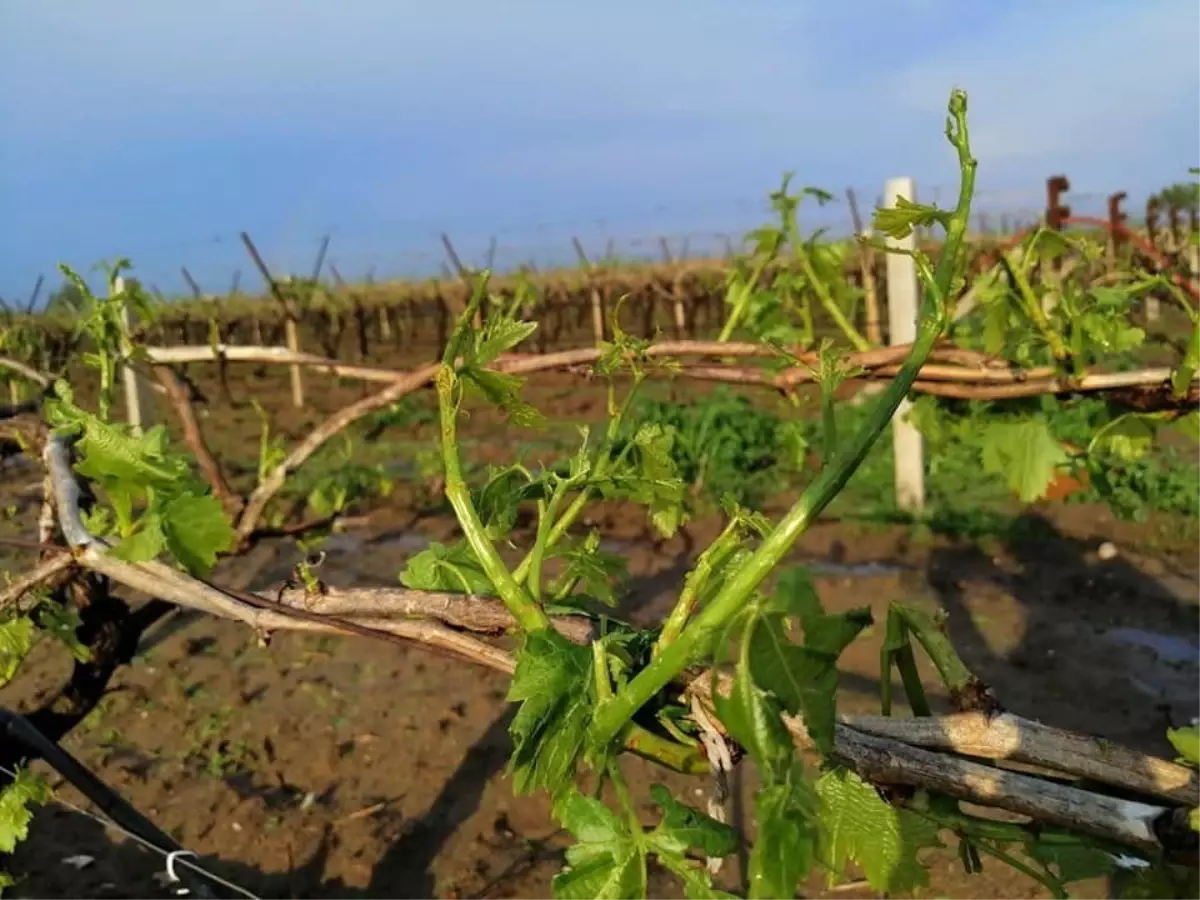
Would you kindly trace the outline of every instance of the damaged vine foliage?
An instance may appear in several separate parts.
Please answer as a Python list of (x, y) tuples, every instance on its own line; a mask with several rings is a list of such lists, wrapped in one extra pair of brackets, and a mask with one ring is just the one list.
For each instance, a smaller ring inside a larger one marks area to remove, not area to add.
[[(468, 483), (460, 451), (458, 420), (471, 404), (492, 404), (517, 425), (536, 429), (545, 420), (522, 396), (523, 378), (493, 365), (538, 328), (523, 318), (525, 300), (493, 297), (484, 272), (450, 335), (436, 374), (441, 475), (462, 535), (457, 543), (435, 543), (407, 560), (398, 578), (410, 589), (474, 595), (504, 604), (520, 637), (508, 700), (518, 706), (510, 727), (514, 750), (508, 769), (516, 793), (546, 792), (557, 820), (575, 838), (553, 888), (559, 898), (645, 897), (650, 860), (678, 877), (688, 898), (735, 896), (714, 880), (720, 860), (750, 842), (744, 892), (751, 898), (789, 897), (814, 873), (837, 884), (854, 866), (876, 891), (894, 896), (929, 884), (921, 852), (955, 841), (965, 868), (979, 872), (984, 857), (1024, 872), (1058, 897), (1077, 879), (1110, 874), (1128, 896), (1196, 896), (1196, 870), (1167, 855), (1043, 823), (1023, 824), (974, 816), (949, 794), (925, 788), (883, 791), (852, 767), (839, 745), (837, 659), (873, 622), (869, 608), (826, 613), (805, 569), (781, 565), (797, 540), (841, 491), (885, 430), (936, 345), (950, 331), (966, 268), (964, 246), (977, 170), (968, 139), (966, 94), (954, 91), (945, 134), (957, 157), (962, 184), (956, 206), (948, 211), (907, 202), (877, 215), (878, 230), (899, 237), (919, 226), (945, 230), (937, 261), (913, 251), (924, 294), (916, 338), (894, 378), (850, 426), (831, 398), (852, 371), (829, 341), (821, 345), (813, 375), (821, 389), (820, 463), (795, 504), (776, 522), (750, 508), (762, 486), (716, 485), (727, 525), (684, 578), (674, 608), (660, 626), (643, 630), (612, 616), (626, 574), (622, 558), (602, 550), (599, 534), (575, 529), (592, 501), (616, 498), (641, 504), (658, 535), (673, 536), (687, 520), (694, 486), (704, 480), (700, 451), (716, 431), (738, 428), (737, 420), (714, 415), (689, 427), (645, 419), (640, 390), (654, 368), (672, 365), (616, 323), (592, 371), (608, 385), (608, 421), (600, 433), (580, 429), (578, 449), (565, 460), (491, 467), (482, 483)], [(78, 406), (66, 384), (58, 384), (46, 414), (57, 436), (75, 440), (76, 471), (97, 488), (102, 502), (87, 517), (88, 530), (127, 562), (166, 557), (190, 573), (205, 573), (236, 539), (220, 503), (158, 428), (142, 435)], [(867, 346), (852, 324), (855, 297), (829, 286), (839, 262), (799, 232), (787, 182), (773, 197), (781, 225), (761, 235), (755, 253), (730, 284), (731, 314), (723, 338), (745, 323), (770, 343), (812, 342), (801, 298), (813, 295), (855, 350)], [(1114, 320), (1084, 317), (1067, 287), (1062, 287), (1061, 322), (1031, 300), (1022, 268), (1008, 266), (1009, 286), (984, 300), (986, 346), (1024, 328), (1028, 359), (1071, 377), (1100, 349), (1129, 349), (1137, 336)], [(957, 657), (940, 621), (913, 606), (892, 604), (881, 661), (882, 713), (890, 715), (892, 667), (899, 671), (909, 705), (918, 717), (931, 714), (915, 665), (918, 647), (929, 656), (959, 710), (997, 715), (999, 703)], [(761, 786), (754, 799), (755, 835), (744, 834), (655, 785), (650, 790), (657, 821), (647, 826), (623, 772), (623, 752), (631, 752), (671, 770), (723, 780), (736, 757), (755, 765)], [(997, 432), (984, 463), (1013, 473), (1013, 486), (1024, 495), (1044, 473), (1028, 454), (1043, 451), (1029, 425)], [(386, 491), (382, 471), (346, 467), (313, 488), (306, 501), (317, 514), (335, 514), (362, 491)], [(0, 795), (0, 850), (25, 836), (29, 804), (45, 800), (24, 774)], [(1141, 420), (1116, 420), (1100, 429), (1085, 453), (1090, 460), (1129, 453), (1142, 441)], [(12, 675), (33, 634), (27, 607), (0, 625), (0, 674)], [(760, 280), (773, 258), (793, 253), (803, 283), (763, 299)], [(111, 386), (114, 363), (132, 359), (127, 333), (105, 326), (96, 364)], [(783, 428), (761, 441), (800, 473), (806, 444)], [(550, 625), (563, 613), (591, 618), (595, 637), (582, 645)], [(283, 451), (264, 429), (259, 464), (260, 485), (281, 462)], [(1189, 766), (1197, 761), (1195, 730), (1170, 735)], [(517, 523), (531, 509), (537, 522), (530, 545), (519, 546)], [(803, 731), (816, 759), (797, 753), (797, 731)], [(735, 459), (723, 465), (753, 470), (754, 460)], [(1118, 858), (1138, 864), (1118, 872)]]
[[(1019, 868), (1061, 897), (1068, 882), (1117, 870), (1111, 850), (1098, 840), (1054, 829), (1004, 824), (965, 815), (952, 798), (922, 791), (894, 804), (838, 761), (834, 749), (838, 656), (873, 621), (868, 609), (828, 615), (803, 570), (777, 568), (798, 536), (840, 490), (886, 425), (936, 340), (946, 333), (963, 273), (961, 250), (974, 182), (963, 95), (953, 95), (947, 132), (963, 171), (958, 207), (947, 212), (910, 203), (880, 216), (879, 228), (899, 236), (918, 224), (944, 226), (947, 243), (938, 263), (918, 259), (927, 297), (912, 355), (856, 433), (839, 435), (831, 394), (846, 373), (828, 344), (822, 348), (819, 382), (823, 390), (823, 466), (793, 509), (777, 524), (727, 498), (728, 525), (686, 578), (673, 611), (660, 628), (641, 631), (606, 614), (624, 572), (621, 559), (600, 550), (598, 535), (570, 538), (571, 527), (592, 498), (620, 497), (641, 503), (659, 534), (670, 536), (685, 520), (701, 445), (725, 424), (717, 414), (694, 422), (640, 422), (638, 391), (646, 376), (646, 344), (616, 327), (595, 372), (609, 379), (609, 420), (602, 436), (582, 431), (579, 450), (563, 464), (492, 467), (484, 484), (471, 489), (463, 479), (454, 423), (472, 395), (507, 410), (514, 422), (537, 427), (539, 416), (521, 400), (521, 378), (483, 368), (531, 334), (534, 326), (493, 305), (482, 330), (471, 324), (487, 293), (482, 277), (448, 344), (437, 380), (446, 493), (464, 531), (461, 543), (433, 546), (409, 560), (401, 578), (407, 587), (499, 596), (522, 627), (523, 637), (508, 698), (520, 706), (510, 728), (515, 746), (510, 768), (516, 792), (547, 791), (560, 822), (577, 840), (554, 887), (557, 897), (644, 897), (649, 857), (679, 877), (688, 897), (725, 897), (700, 859), (727, 856), (744, 835), (669, 796), (660, 784), (651, 791), (662, 816), (654, 827), (643, 827), (621, 770), (620, 750), (627, 749), (681, 771), (705, 771), (704, 735), (683, 688), (689, 672), (714, 665), (733, 672), (728, 691), (710, 697), (724, 736), (751, 758), (763, 784), (755, 800), (757, 835), (749, 854), (748, 896), (788, 897), (814, 869), (836, 882), (854, 863), (876, 891), (906, 892), (928, 883), (918, 853), (952, 832), (967, 867), (978, 870), (983, 855)], [(985, 690), (963, 666), (935, 622), (918, 610), (896, 605), (888, 619), (884, 667), (899, 666), (914, 711), (929, 714), (914, 668), (913, 638), (932, 656), (962, 708), (996, 709)], [(784, 227), (762, 237), (757, 255), (731, 286), (732, 322), (763, 323), (753, 286), (775, 253), (791, 245), (818, 284), (817, 265), (805, 257), (812, 245), (795, 239), (794, 205), (786, 202), (786, 184), (775, 198)], [(548, 616), (566, 609), (595, 617), (601, 636), (588, 647), (575, 646), (549, 627)], [(504, 564), (497, 544), (510, 542), (520, 507), (536, 506), (536, 537), (515, 568)], [(800, 717), (822, 762), (815, 771), (798, 758), (785, 717)], [(1015, 487), (1024, 494), (1028, 465), (1004, 458), (1004, 448), (1027, 439), (1025, 432), (999, 437), (987, 456), (1017, 472)], [(1184, 886), (1178, 870), (1163, 863), (1142, 870)], [(804, 446), (781, 436), (780, 452), (798, 455)], [(605, 784), (611, 784), (614, 808), (601, 801)], [(543, 574), (550, 560), (558, 560), (555, 578)]]

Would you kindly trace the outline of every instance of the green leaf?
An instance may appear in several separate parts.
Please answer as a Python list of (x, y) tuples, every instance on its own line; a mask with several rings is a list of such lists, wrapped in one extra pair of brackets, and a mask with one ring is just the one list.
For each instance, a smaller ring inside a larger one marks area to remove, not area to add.
[(536, 322), (523, 322), (507, 317), (499, 317), (488, 321), (477, 343), (473, 362), (481, 366), (488, 365), (501, 355), (515, 347), (534, 333), (538, 326)]
[(111, 535), (116, 525), (113, 510), (100, 506), (95, 506), (88, 510), (81, 510), (81, 519), (88, 532), (93, 535), (103, 537)]
[(34, 623), (30, 617), (22, 615), (12, 617), (0, 623), (0, 686), (7, 684), (14, 676), (21, 663), (32, 648), (34, 636)]
[[(165, 549), (192, 574), (206, 574), (212, 568), (218, 554), (230, 548), (235, 536), (220, 506), (195, 477), (188, 459), (171, 451), (166, 428), (157, 425), (139, 436), (128, 426), (111, 424), (75, 405), (69, 386), (57, 386), (58, 399), (48, 402), (47, 418), (61, 432), (81, 435), (75, 446), (80, 458), (75, 471), (100, 485), (111, 503), (120, 540), (112, 552), (120, 558), (136, 562), (152, 560)], [(143, 498), (146, 507), (139, 519), (134, 520), (134, 507)]]
[(646, 836), (657, 853), (683, 855), (688, 848), (697, 848), (707, 857), (722, 858), (733, 853), (738, 846), (738, 833), (736, 829), (676, 800), (664, 785), (655, 784), (650, 787), (650, 793), (653, 800), (663, 811), (663, 817), (659, 825)]
[(1067, 454), (1051, 433), (1045, 419), (1040, 416), (1017, 422), (996, 422), (988, 425), (982, 435), (982, 460), (985, 471), (1003, 476), (1012, 490), (1018, 494), (1022, 502), (1032, 502), (1044, 495), (1053, 478), (1056, 467), (1067, 460)]
[(78, 662), (89, 662), (92, 658), (92, 650), (80, 641), (77, 635), (81, 622), (79, 612), (74, 608), (63, 605), (47, 598), (40, 601), (37, 608), (38, 627), (63, 644)]
[(1073, 838), (1066, 840), (1057, 837), (1053, 838), (1048, 837), (1030, 842), (1027, 848), (1029, 855), (1051, 869), (1064, 884), (1076, 881), (1110, 875), (1117, 867), (1111, 854), (1088, 843), (1084, 840)]
[(874, 217), (876, 229), (891, 237), (901, 239), (910, 236), (916, 227), (929, 227), (937, 223), (948, 229), (952, 213), (931, 206), (915, 203), (904, 197), (897, 197), (896, 207), (876, 209)]
[(400, 576), (401, 584), (411, 589), (482, 595), (493, 595), (495, 590), (470, 547), (464, 541), (448, 546), (432, 541), (427, 548), (409, 559)]
[(780, 571), (766, 611), (799, 617), (802, 621), (813, 616), (822, 615), (824, 611), (808, 568), (803, 566), (792, 566)]
[(217, 499), (210, 494), (184, 492), (173, 497), (166, 503), (163, 512), (163, 530), (168, 551), (189, 573), (206, 576), (211, 570), (219, 554), (225, 552), (233, 545), (236, 535)]
[(1196, 867), (1175, 867), (1159, 862), (1151, 865), (1134, 868), (1118, 867), (1113, 874), (1109, 889), (1112, 896), (1126, 900), (1159, 900), (1163, 898), (1188, 898), (1200, 895)]
[(1097, 431), (1092, 440), (1089, 450), (1125, 463), (1137, 461), (1145, 456), (1152, 448), (1156, 430), (1157, 416), (1135, 413), (1127, 413), (1109, 422)]
[(349, 458), (353, 447), (347, 444), (346, 457), (337, 468), (322, 477), (308, 494), (306, 501), (309, 508), (318, 516), (327, 517), (342, 513), (351, 502), (374, 495), (388, 497), (392, 488), (392, 481), (386, 475), (382, 466), (355, 464)]
[(489, 538), (493, 540), (502, 539), (510, 533), (516, 522), (521, 502), (536, 491), (542, 490), (543, 485), (531, 483), (527, 472), (519, 464), (500, 468), (489, 468), (488, 480), (482, 488), (472, 492), (472, 500)]
[(553, 896), (567, 900), (589, 900), (593, 898), (612, 898), (616, 900), (644, 897), (646, 892), (646, 857), (641, 835), (634, 835), (626, 823), (599, 801), (582, 795), (573, 786), (555, 804), (555, 816), (579, 842), (566, 850), (568, 868), (553, 878)]
[(46, 804), (51, 799), (51, 791), (44, 779), (21, 767), (16, 773), (14, 780), (0, 792), (0, 853), (12, 853), (19, 842), (27, 839), (29, 823), (32, 819), (31, 804)]
[(816, 823), (816, 800), (811, 787), (804, 779), (799, 762), (793, 762), (788, 773), (779, 783), (764, 788), (756, 794), (755, 816), (758, 826), (757, 838), (751, 851), (748, 870), (749, 898), (767, 900), (794, 896), (798, 882), (808, 874), (814, 861), (817, 840)]
[[(571, 790), (563, 794), (555, 804), (554, 815), (577, 840), (595, 850), (604, 850), (627, 839), (629, 833), (625, 822), (599, 800), (584, 795), (577, 790)], [(580, 855), (586, 855), (587, 851), (582, 851)]]
[(521, 704), (509, 728), (515, 747), (508, 767), (514, 779), (514, 791), (519, 794), (531, 793), (544, 788), (554, 797), (571, 785), (579, 756), (584, 748), (592, 710), (591, 648), (573, 645), (555, 630), (527, 634), (508, 693), (508, 701)]
[(805, 643), (800, 647), (788, 640), (779, 617), (764, 618), (755, 625), (750, 640), (751, 667), (756, 684), (774, 693), (789, 713), (803, 715), (806, 726), (819, 752), (826, 757), (833, 751), (838, 674), (837, 661), (842, 651), (873, 621), (868, 607), (836, 615), (809, 615), (804, 621)]
[(778, 701), (754, 683), (750, 661), (750, 640), (743, 641), (740, 660), (735, 670), (732, 687), (727, 697), (714, 691), (714, 707), (728, 734), (751, 755), (764, 781), (769, 784), (782, 780), (790, 769), (794, 754), (794, 747), (789, 734), (782, 721)]
[(684, 886), (684, 896), (689, 900), (738, 900), (737, 896), (713, 887), (710, 874), (705, 867), (677, 857), (658, 855), (659, 862), (680, 878)]
[(161, 516), (156, 513), (148, 512), (139, 518), (134, 529), (123, 537), (110, 551), (113, 556), (132, 563), (153, 561), (167, 546)]
[(831, 885), (851, 861), (860, 865), (874, 891), (891, 894), (911, 891), (928, 883), (928, 874), (916, 855), (921, 848), (941, 846), (938, 836), (938, 826), (932, 820), (911, 811), (891, 806), (880, 797), (876, 789), (852, 772), (840, 769), (824, 773), (815, 786), (820, 802), (820, 823), (819, 852), (822, 859), (831, 869)]
[(726, 856), (737, 848), (737, 834), (735, 830), (675, 800), (663, 785), (652, 785), (651, 794), (664, 813), (658, 826), (648, 832), (617, 815), (598, 800), (584, 796), (573, 786), (560, 797), (555, 806), (555, 816), (578, 841), (565, 851), (569, 868), (554, 878), (554, 896), (562, 898), (612, 897), (617, 898), (644, 897), (646, 889), (646, 858), (653, 851), (661, 864), (680, 878), (688, 898), (723, 900), (732, 896), (713, 887), (708, 871), (685, 855), (688, 848), (697, 848), (711, 856)]
[[(155, 511), (149, 510), (135, 523), (130, 521), (127, 531), (113, 548), (113, 556), (128, 563), (148, 563), (167, 548), (167, 536), (162, 529), (162, 516)], [(118, 520), (127, 520), (128, 513), (120, 510), (124, 509), (124, 504), (118, 504)]]
[(1200, 412), (1196, 411), (1192, 411), (1178, 418), (1173, 424), (1176, 429), (1193, 440), (1200, 441)]
[(100, 481), (111, 480), (158, 486), (178, 483), (191, 472), (186, 458), (169, 453), (169, 439), (165, 426), (155, 426), (138, 437), (129, 426), (108, 423), (75, 405), (70, 390), (61, 382), (56, 386), (57, 398), (46, 401), (46, 416), (49, 423), (62, 434), (82, 434), (75, 448), (81, 457), (75, 470), (88, 479)]
[(1193, 765), (1200, 765), (1200, 729), (1196, 726), (1189, 726), (1184, 728), (1168, 729), (1167, 736), (1172, 745), (1184, 760)]
[(617, 601), (615, 588), (627, 575), (626, 560), (622, 557), (599, 549), (600, 538), (598, 532), (592, 531), (581, 544), (553, 554), (566, 558), (566, 564), (558, 581), (565, 586), (578, 580), (582, 583), (584, 592), (610, 607), (615, 606)]
[(626, 898), (641, 898), (646, 896), (646, 860), (639, 845), (631, 841), (619, 845), (610, 853), (578, 861), (572, 860), (571, 847), (567, 853), (568, 867), (554, 877), (552, 884), (554, 897), (563, 900), (622, 900)]
[(545, 418), (537, 409), (520, 399), (520, 395), (525, 379), (521, 377), (476, 366), (464, 366), (459, 373), (463, 380), (476, 388), (487, 401), (501, 408), (515, 425), (522, 427), (542, 427), (545, 423)]
[(631, 450), (624, 464), (616, 468), (607, 480), (612, 489), (606, 491), (601, 483), (602, 492), (611, 495), (627, 497), (648, 507), (652, 523), (661, 536), (668, 537), (676, 532), (685, 519), (684, 508), (685, 489), (672, 456), (675, 433), (657, 424), (648, 424), (640, 427), (633, 438)]

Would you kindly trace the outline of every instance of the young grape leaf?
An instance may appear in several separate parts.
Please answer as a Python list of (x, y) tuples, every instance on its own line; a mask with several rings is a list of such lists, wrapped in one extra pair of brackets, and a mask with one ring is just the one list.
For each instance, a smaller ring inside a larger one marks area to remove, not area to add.
[(1064, 884), (1081, 880), (1111, 875), (1117, 866), (1111, 854), (1073, 836), (1068, 840), (1048, 836), (1042, 839), (1029, 841), (1026, 849), (1030, 856), (1050, 868)]
[(1175, 866), (1159, 861), (1150, 865), (1134, 867), (1118, 866), (1112, 875), (1109, 890), (1111, 896), (1127, 900), (1155, 900), (1159, 898), (1187, 898), (1200, 896), (1200, 870), (1193, 866)]
[[(69, 387), (62, 385), (57, 388), (58, 400), (48, 401), (47, 419), (61, 432), (82, 434), (75, 447), (80, 456), (75, 471), (102, 486), (112, 506), (120, 539), (113, 552), (127, 561), (149, 561), (165, 549), (192, 574), (207, 574), (219, 554), (230, 548), (236, 536), (219, 503), (196, 478), (187, 459), (170, 451), (166, 429), (159, 425), (138, 436), (127, 426), (111, 424), (75, 405)], [(145, 499), (145, 510), (135, 522), (132, 510), (139, 499)]]
[(893, 238), (901, 239), (910, 236), (916, 227), (929, 227), (938, 223), (944, 228), (948, 228), (951, 218), (951, 213), (931, 206), (915, 203), (903, 196), (897, 197), (895, 207), (877, 209), (874, 215), (875, 229)]
[(810, 615), (803, 619), (804, 646), (795, 645), (786, 635), (781, 616), (765, 616), (755, 624), (749, 641), (751, 668), (756, 684), (774, 693), (788, 712), (803, 715), (805, 724), (819, 752), (827, 757), (833, 750), (838, 675), (837, 660), (842, 652), (873, 619), (868, 607), (836, 615)]
[(664, 813), (658, 826), (646, 835), (658, 855), (670, 854), (683, 855), (688, 848), (697, 848), (707, 857), (720, 858), (733, 854), (738, 844), (738, 833), (736, 829), (676, 800), (664, 785), (655, 784), (650, 787), (651, 797)]
[(1196, 725), (1180, 728), (1167, 730), (1167, 736), (1172, 745), (1184, 760), (1194, 766), (1200, 765), (1200, 729)]
[[(751, 755), (765, 783), (772, 784), (783, 780), (790, 768), (794, 755), (794, 747), (789, 734), (782, 721), (778, 702), (764, 690), (755, 684), (752, 672), (750, 640), (743, 640), (739, 660), (735, 670), (731, 690), (727, 696), (715, 692), (713, 697), (715, 709), (728, 734)], [(753, 621), (747, 627), (754, 628)]]
[(490, 539), (499, 540), (508, 535), (516, 523), (521, 502), (528, 497), (540, 493), (544, 486), (530, 481), (529, 476), (522, 466), (513, 465), (505, 467), (489, 467), (488, 480), (482, 488), (472, 492), (472, 500)]
[(197, 493), (184, 491), (175, 495), (165, 502), (162, 512), (162, 528), (168, 552), (190, 573), (204, 575), (211, 571), (219, 554), (229, 549), (236, 537), (219, 501), (209, 493)]
[(92, 658), (92, 650), (80, 641), (77, 634), (81, 621), (78, 610), (56, 602), (45, 597), (37, 604), (37, 626), (63, 644), (78, 662), (89, 662)]
[(1146, 336), (1144, 330), (1132, 324), (1128, 314), (1132, 298), (1129, 289), (1104, 286), (1090, 288), (1087, 295), (1088, 303), (1073, 315), (1069, 309), (1056, 309), (1056, 313), (1065, 318), (1060, 326), (1060, 330), (1069, 330), (1081, 338), (1092, 355), (1112, 355), (1126, 352), (1142, 345)]
[[(342, 513), (350, 502), (371, 495), (388, 496), (394, 486), (381, 465), (360, 465), (345, 459), (337, 468), (320, 479), (307, 495), (306, 504), (318, 516), (327, 517)], [(347, 447), (347, 457), (352, 448)]]
[(628, 575), (625, 558), (599, 549), (600, 538), (598, 532), (593, 531), (579, 544), (552, 554), (566, 559), (566, 564), (558, 580), (564, 586), (578, 581), (582, 583), (584, 593), (613, 608), (616, 604), (616, 588)]
[(941, 847), (937, 824), (930, 819), (908, 810), (892, 806), (882, 799), (875, 788), (848, 770), (838, 769), (825, 772), (817, 781), (816, 791), (820, 801), (819, 855), (831, 870), (831, 882), (851, 861), (859, 863), (874, 891), (891, 894), (911, 891), (928, 883), (928, 873), (916, 856), (923, 847)]
[(0, 686), (7, 684), (14, 676), (21, 663), (32, 648), (34, 636), (34, 624), (31, 618), (22, 615), (11, 617), (0, 623)]
[(102, 537), (109, 536), (117, 526), (113, 510), (100, 506), (95, 506), (88, 510), (81, 510), (81, 520), (90, 534)]
[(711, 875), (704, 866), (690, 861), (682, 857), (658, 854), (658, 861), (682, 881), (686, 900), (738, 900), (737, 895), (715, 888), (712, 884)]
[(126, 426), (110, 424), (75, 405), (69, 385), (61, 381), (55, 385), (56, 397), (46, 401), (46, 420), (62, 435), (81, 435), (76, 447), (81, 459), (75, 469), (84, 477), (95, 480), (131, 481), (138, 484), (161, 486), (177, 483), (189, 474), (190, 468), (185, 458), (169, 453), (169, 438), (165, 427), (158, 425), (139, 436)]
[(439, 542), (431, 542), (427, 548), (409, 559), (400, 576), (401, 583), (406, 587), (417, 590), (441, 591), (489, 596), (496, 592), (470, 547), (463, 540), (448, 547)]
[(593, 704), (592, 654), (589, 648), (574, 645), (553, 629), (528, 634), (519, 656), (507, 700), (522, 703), (509, 727), (515, 748), (508, 767), (514, 779), (514, 791), (519, 794), (532, 793), (543, 787), (554, 797), (571, 785), (579, 755), (584, 747)]
[(722, 858), (734, 852), (738, 845), (738, 833), (735, 829), (675, 800), (663, 785), (651, 785), (651, 796), (664, 813), (658, 826), (643, 835), (649, 849), (653, 851), (660, 864), (678, 876), (684, 885), (685, 895), (690, 900), (724, 900), (732, 895), (713, 887), (710, 873), (704, 866), (694, 862), (686, 856), (687, 850), (694, 847), (710, 858)]
[(1176, 429), (1193, 440), (1200, 441), (1200, 412), (1196, 411), (1192, 411), (1178, 418), (1173, 424)]
[(645, 897), (646, 891), (646, 855), (643, 841), (631, 832), (628, 824), (599, 801), (584, 796), (573, 788), (556, 803), (555, 815), (563, 825), (579, 842), (566, 850), (567, 868), (554, 877), (552, 885), (554, 896), (563, 900), (586, 900), (604, 898), (614, 900)]
[(610, 496), (627, 497), (648, 507), (652, 522), (659, 533), (665, 537), (673, 536), (685, 519), (684, 507), (685, 491), (683, 483), (678, 474), (672, 452), (674, 433), (655, 424), (641, 426), (633, 438), (633, 445), (623, 465), (617, 467), (601, 486), (601, 492)]
[(1156, 431), (1155, 424), (1158, 418), (1153, 415), (1134, 413), (1127, 413), (1107, 423), (1096, 432), (1089, 447), (1089, 452), (1097, 452), (1102, 456), (1116, 459), (1124, 463), (1134, 462), (1144, 457), (1152, 447)]
[(675, 800), (663, 785), (653, 785), (650, 790), (655, 803), (663, 809), (663, 817), (658, 826), (648, 831), (635, 827), (625, 818), (618, 816), (598, 800), (586, 797), (573, 787), (560, 798), (555, 807), (555, 816), (579, 842), (566, 850), (568, 868), (554, 878), (554, 896), (560, 898), (610, 897), (615, 898), (644, 897), (646, 889), (646, 860), (649, 853), (654, 853), (661, 864), (682, 880), (687, 898), (722, 900), (733, 896), (712, 887), (710, 875), (704, 867), (686, 857), (688, 848), (698, 848), (708, 856), (723, 857), (733, 852), (738, 844), (735, 830)]
[(564, 793), (555, 804), (554, 815), (569, 832), (585, 846), (576, 853), (578, 857), (584, 858), (596, 853), (608, 852), (628, 839), (629, 831), (626, 822), (599, 800), (584, 795), (575, 788)]
[(797, 617), (802, 621), (815, 615), (823, 615), (824, 611), (808, 568), (803, 566), (791, 566), (782, 570), (777, 577), (776, 584), (764, 608), (765, 612)]
[(514, 348), (533, 334), (539, 325), (535, 322), (524, 322), (508, 317), (499, 317), (489, 321), (480, 336), (476, 345), (472, 362), (480, 366), (488, 365), (504, 353)]
[(982, 460), (985, 471), (1005, 477), (1011, 489), (1015, 491), (1023, 502), (1031, 502), (1043, 496), (1052, 480), (1056, 467), (1067, 460), (1067, 454), (1052, 434), (1044, 417), (1038, 416), (1016, 422), (996, 422), (988, 424), (982, 434)]
[(166, 547), (167, 543), (161, 516), (155, 512), (147, 511), (138, 520), (111, 550), (113, 556), (132, 563), (153, 561)]
[(34, 804), (42, 805), (51, 799), (51, 791), (45, 780), (24, 768), (19, 768), (13, 781), (0, 791), (0, 853), (12, 853), (19, 842), (25, 840), (28, 835), (28, 827), (33, 814), (29, 807)]
[(615, 690), (619, 690), (628, 682), (629, 678), (648, 663), (657, 636), (656, 632), (648, 630), (639, 630), (619, 621), (606, 616), (602, 618), (603, 640), (610, 679)]
[(463, 380), (476, 388), (488, 402), (499, 407), (515, 425), (522, 427), (542, 427), (545, 423), (545, 418), (537, 409), (521, 399), (520, 395), (524, 382), (523, 377), (475, 366), (464, 366), (459, 373)]
[(805, 778), (800, 762), (793, 760), (781, 780), (758, 791), (755, 802), (755, 816), (758, 826), (758, 833), (749, 859), (748, 896), (752, 900), (794, 897), (797, 883), (808, 875), (814, 861), (817, 842), (817, 799)]

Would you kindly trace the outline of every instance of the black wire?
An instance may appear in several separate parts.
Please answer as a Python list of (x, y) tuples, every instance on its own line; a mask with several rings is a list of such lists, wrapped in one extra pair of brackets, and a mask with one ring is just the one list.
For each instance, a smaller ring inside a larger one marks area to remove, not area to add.
[[(59, 745), (46, 737), (24, 717), (0, 706), (0, 735), (26, 748), (53, 768), (117, 825), (149, 844), (169, 853), (185, 849), (170, 836), (161, 830)], [(180, 865), (174, 868), (181, 882), (194, 897), (209, 898), (217, 897), (207, 880), (199, 880), (197, 874), (187, 866)]]

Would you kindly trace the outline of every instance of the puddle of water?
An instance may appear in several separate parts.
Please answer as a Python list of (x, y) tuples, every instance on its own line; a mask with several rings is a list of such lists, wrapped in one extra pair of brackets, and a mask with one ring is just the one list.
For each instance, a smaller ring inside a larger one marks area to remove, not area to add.
[(383, 536), (373, 539), (360, 533), (341, 532), (329, 535), (321, 547), (328, 554), (360, 554), (369, 552), (394, 550), (409, 553), (425, 549), (429, 543), (429, 538), (415, 532), (402, 532)]
[[(415, 532), (401, 532), (371, 539), (355, 533), (345, 532), (330, 535), (323, 547), (329, 555), (355, 554), (378, 551), (398, 551), (409, 554), (423, 550), (429, 542), (425, 536)], [(867, 578), (898, 574), (908, 570), (906, 566), (876, 561), (845, 563), (822, 559), (801, 559), (797, 561), (809, 568), (814, 575), (849, 578)], [(609, 553), (626, 556), (640, 544), (636, 542), (618, 539), (601, 539), (600, 548)]]
[(1187, 664), (1200, 665), (1200, 646), (1186, 638), (1134, 628), (1124, 627), (1105, 631), (1104, 638), (1123, 645), (1144, 648), (1152, 651), (1165, 663), (1177, 665)]
[(907, 571), (907, 567), (901, 565), (871, 561), (860, 563), (840, 563), (829, 561), (807, 561), (803, 563), (816, 575), (826, 575), (844, 577), (875, 577), (896, 574)]

